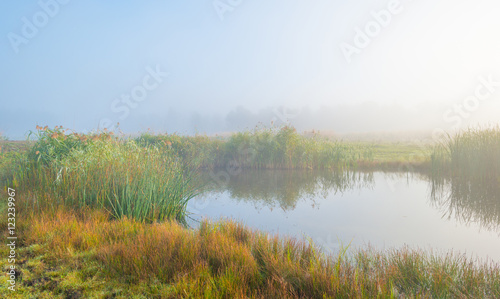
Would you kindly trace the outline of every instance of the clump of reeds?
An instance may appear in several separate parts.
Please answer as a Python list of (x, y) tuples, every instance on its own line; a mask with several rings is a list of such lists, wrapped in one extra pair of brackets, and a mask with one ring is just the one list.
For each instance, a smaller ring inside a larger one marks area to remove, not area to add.
[(448, 169), (452, 175), (465, 177), (478, 178), (488, 178), (500, 176), (500, 127), (493, 127), (483, 129), (470, 129), (458, 133), (453, 136), (448, 135), (446, 139), (435, 149), (431, 157), (433, 171), (438, 172)]
[(13, 184), (29, 194), (27, 203), (35, 210), (53, 208), (61, 205), (79, 209), (89, 208), (104, 209), (117, 219), (125, 216), (142, 221), (150, 221), (170, 219), (184, 220), (187, 201), (195, 195), (195, 190), (190, 184), (190, 176), (179, 161), (172, 155), (162, 152), (153, 146), (143, 147), (137, 145), (134, 141), (120, 140), (107, 132), (84, 135), (69, 133), (61, 128), (49, 129), (45, 126), (36, 132), (37, 141), (19, 166), (12, 179)]
[(166, 151), (173, 153), (175, 156), (180, 157), (187, 166), (192, 169), (196, 168), (205, 167), (209, 164), (219, 164), (218, 159), (221, 159), (222, 151), (222, 140), (219, 138), (211, 138), (205, 135), (187, 136), (183, 136), (176, 134), (172, 134), (154, 135), (150, 133), (145, 133), (135, 139), (136, 142), (144, 146), (148, 146), (153, 145)]
[(141, 144), (148, 144), (161, 145), (173, 151), (185, 160), (200, 167), (217, 168), (232, 167), (241, 168), (264, 169), (353, 169), (361, 159), (367, 161), (373, 159), (373, 153), (370, 147), (333, 141), (323, 138), (316, 134), (311, 137), (307, 137), (298, 133), (293, 127), (285, 126), (280, 128), (257, 128), (252, 131), (236, 132), (226, 139), (218, 138), (212, 138), (205, 136), (179, 136), (175, 134), (156, 135), (144, 134), (136, 140)]

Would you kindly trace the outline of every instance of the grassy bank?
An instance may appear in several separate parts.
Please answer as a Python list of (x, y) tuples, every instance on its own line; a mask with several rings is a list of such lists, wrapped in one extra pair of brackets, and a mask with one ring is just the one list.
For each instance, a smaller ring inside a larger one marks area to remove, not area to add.
[[(428, 144), (405, 142), (371, 142), (336, 140), (330, 139), (317, 133), (300, 134), (290, 127), (281, 128), (263, 128), (250, 131), (238, 132), (228, 137), (200, 135), (188, 136), (173, 134), (159, 134), (145, 133), (133, 140), (141, 146), (153, 146), (164, 151), (171, 153), (182, 159), (184, 163), (192, 167), (211, 168), (223, 168), (232, 167), (251, 169), (308, 169), (347, 170), (352, 169), (401, 171), (430, 169), (430, 156), (433, 148)], [(10, 152), (18, 152), (31, 148), (35, 142), (17, 141), (0, 141), (0, 155)]]
[[(383, 252), (368, 249), (344, 251), (332, 256), (325, 256), (311, 244), (267, 235), (256, 231), (252, 231), (237, 223), (227, 221), (214, 223), (203, 222), (198, 230), (189, 230), (173, 222), (149, 224), (125, 218), (112, 221), (104, 211), (77, 212), (62, 207), (56, 210), (35, 213), (27, 209), (18, 211), (19, 234), (22, 247), (18, 249), (17, 291), (14, 296), (5, 288), (0, 288), (0, 296), (12, 298), (36, 297), (41, 298), (152, 298), (183, 298), (187, 297), (222, 298), (252, 297), (257, 298), (320, 298), (324, 296), (345, 298), (388, 297), (443, 297), (494, 298), (500, 296), (500, 270), (498, 265), (474, 261), (459, 255), (449, 255), (443, 258), (417, 250), (405, 248)], [(5, 219), (1, 220), (2, 235), (6, 231)], [(0, 284), (7, 285), (6, 276), (1, 276)], [(0, 254), (7, 255), (6, 247), (2, 245)], [(6, 260), (2, 258), (2, 270), (6, 265)]]
[(252, 169), (317, 169), (340, 170), (359, 169), (404, 171), (413, 170), (424, 170), (429, 168), (431, 149), (429, 145), (414, 144), (405, 142), (376, 143), (334, 140), (325, 137), (317, 133), (307, 134), (300, 134), (293, 128), (287, 127), (279, 128), (262, 128), (251, 131), (238, 132), (226, 138), (200, 135), (194, 136), (181, 136), (174, 134), (155, 134), (146, 133), (135, 139), (139, 143), (145, 145), (154, 145), (171, 150), (184, 160), (199, 167), (208, 168), (219, 168), (234, 167)]
[[(224, 298), (252, 297), (256, 298), (387, 297), (450, 297), (491, 298), (500, 297), (500, 269), (498, 264), (472, 260), (457, 254), (443, 256), (408, 248), (397, 249), (381, 252), (370, 249), (344, 249), (329, 257), (311, 243), (263, 234), (231, 221), (203, 222), (198, 229), (189, 229), (182, 225), (186, 212), (186, 202), (197, 192), (191, 181), (192, 167), (208, 167), (225, 166), (232, 161), (248, 168), (314, 169), (323, 165), (336, 170), (358, 167), (361, 161), (376, 161), (372, 146), (340, 144), (316, 137), (305, 138), (289, 128), (238, 134), (226, 140), (205, 137), (184, 137), (176, 135), (143, 135), (137, 140), (121, 140), (106, 132), (83, 135), (57, 128), (41, 128), (35, 133), (37, 141), (22, 152), (0, 153), (0, 169), (3, 179), (2, 184), (16, 189), (16, 232), (19, 237), (16, 261), (17, 292), (13, 295), (5, 288), (0, 288), (0, 297), (75, 298), (152, 298), (183, 298), (187, 297)], [(0, 224), (0, 233), (6, 241), (7, 231), (6, 194), (2, 192)], [(8, 247), (1, 246), (0, 254), (8, 257)], [(0, 267), (6, 272), (7, 260), (2, 257)], [(7, 285), (7, 276), (1, 276), (0, 284)], [(386, 154), (394, 150), (386, 148), (379, 151)], [(400, 156), (410, 152), (406, 148)]]

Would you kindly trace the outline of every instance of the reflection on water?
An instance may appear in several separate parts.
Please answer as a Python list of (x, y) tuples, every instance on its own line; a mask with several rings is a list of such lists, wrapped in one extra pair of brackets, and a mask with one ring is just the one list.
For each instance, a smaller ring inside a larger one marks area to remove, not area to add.
[[(196, 220), (206, 217), (214, 219), (232, 218), (256, 229), (299, 238), (309, 237), (326, 251), (336, 251), (341, 244), (350, 244), (355, 247), (370, 244), (379, 248), (388, 248), (407, 245), (447, 252), (452, 250), (480, 257), (488, 257), (500, 262), (500, 183), (495, 180), (468, 180), (456, 178), (431, 178), (426, 174), (413, 173), (286, 171), (255, 170), (242, 172), (236, 175), (215, 177), (211, 172), (202, 173), (199, 179), (206, 187), (205, 193), (188, 203), (188, 210)], [(197, 221), (192, 221), (189, 225), (196, 226)]]
[(373, 173), (349, 172), (307, 171), (296, 171), (278, 170), (274, 171), (264, 170), (248, 170), (230, 178), (227, 182), (222, 182), (211, 179), (211, 173), (205, 172), (201, 174), (200, 179), (206, 187), (204, 192), (229, 192), (232, 198), (240, 201), (251, 202), (261, 205), (263, 204), (269, 207), (279, 207), (284, 210), (294, 210), (299, 199), (305, 199), (310, 200), (313, 205), (318, 198), (326, 198), (329, 193), (337, 194), (350, 190), (365, 188), (370, 188), (373, 184)]
[[(219, 193), (226, 192), (235, 200), (267, 206), (272, 208), (279, 207), (285, 211), (295, 209), (298, 201), (302, 199), (310, 201), (312, 205), (316, 205), (318, 199), (325, 199), (330, 194), (337, 194), (352, 190), (374, 188), (374, 174), (370, 172), (338, 172), (324, 171), (248, 170), (232, 177), (225, 182), (213, 180), (209, 172), (201, 173), (199, 179), (205, 187), (204, 191), (210, 193), (215, 192)], [(396, 177), (405, 179), (408, 184), (416, 177), (420, 180), (425, 180), (429, 183), (431, 205), (439, 210), (445, 219), (458, 221), (464, 224), (477, 223), (483, 228), (490, 230), (500, 230), (500, 184), (497, 178), (488, 180), (484, 179), (477, 180), (459, 177), (447, 178), (443, 177), (435, 178), (420, 174), (386, 173), (384, 177), (393, 179)]]
[(465, 224), (478, 223), (483, 228), (498, 231), (500, 227), (500, 181), (496, 178), (484, 179), (479, 179), (459, 177), (451, 178), (435, 178), (431, 180), (431, 203), (442, 211), (444, 217), (450, 219), (452, 218)]

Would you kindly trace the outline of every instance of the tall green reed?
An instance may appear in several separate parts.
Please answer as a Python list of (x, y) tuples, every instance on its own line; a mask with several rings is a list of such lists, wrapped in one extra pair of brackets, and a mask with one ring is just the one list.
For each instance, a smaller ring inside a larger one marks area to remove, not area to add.
[(500, 176), (500, 127), (491, 127), (489, 128), (469, 128), (468, 130), (460, 132), (452, 136), (448, 135), (442, 143), (436, 147), (431, 157), (432, 167), (435, 173), (441, 173), (445, 170), (449, 171), (452, 175), (456, 176), (476, 178), (488, 178)]
[(338, 170), (354, 168), (360, 160), (369, 161), (373, 159), (373, 150), (369, 147), (328, 140), (316, 134), (312, 137), (307, 137), (298, 133), (293, 127), (286, 126), (279, 128), (257, 128), (252, 131), (237, 132), (227, 138), (200, 136), (158, 135), (144, 134), (136, 140), (142, 145), (158, 145), (173, 151), (180, 157), (202, 168), (214, 168), (225, 167), (229, 164), (241, 168), (264, 169), (333, 169)]
[(12, 181), (28, 194), (28, 203), (35, 209), (56, 208), (59, 204), (79, 209), (92, 208), (105, 209), (115, 218), (127, 217), (147, 222), (175, 219), (184, 222), (187, 202), (196, 195), (196, 190), (191, 183), (191, 176), (176, 157), (153, 146), (142, 147), (130, 140), (120, 140), (105, 132), (97, 134), (83, 135), (68, 132), (59, 128), (52, 130), (44, 128), (36, 132), (37, 141), (13, 176)]

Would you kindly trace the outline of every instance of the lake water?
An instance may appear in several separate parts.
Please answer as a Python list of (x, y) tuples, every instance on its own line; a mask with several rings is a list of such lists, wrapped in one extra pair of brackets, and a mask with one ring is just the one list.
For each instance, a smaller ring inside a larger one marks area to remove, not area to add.
[(240, 173), (214, 172), (200, 174), (200, 181), (206, 185), (206, 192), (189, 202), (188, 209), (193, 219), (188, 222), (194, 227), (201, 218), (220, 219), (234, 219), (250, 227), (271, 233), (303, 239), (310, 238), (326, 252), (335, 252), (342, 244), (362, 248), (368, 245), (378, 249), (400, 248), (405, 245), (444, 254), (452, 251), (483, 259), (491, 259), (500, 263), (500, 182), (475, 182), (453, 179), (432, 180), (426, 175), (414, 173), (375, 173), (284, 171), (244, 171)]

